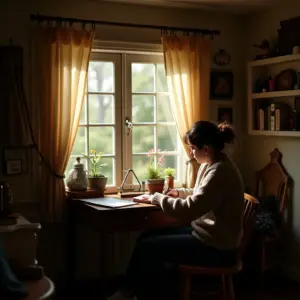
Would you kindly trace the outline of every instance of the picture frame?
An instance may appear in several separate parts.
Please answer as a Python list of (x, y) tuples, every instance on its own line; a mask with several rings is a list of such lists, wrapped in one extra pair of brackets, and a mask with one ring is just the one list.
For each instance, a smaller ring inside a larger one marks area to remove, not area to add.
[(233, 96), (233, 72), (231, 71), (216, 70), (212, 70), (211, 72), (210, 85), (210, 98), (213, 100), (232, 100)]
[(4, 170), (7, 175), (12, 175), (23, 174), (28, 172), (28, 148), (24, 147), (7, 147), (3, 149)]
[(13, 175), (22, 174), (22, 160), (18, 159), (14, 160), (7, 160), (6, 163), (6, 174), (9, 175)]
[(233, 124), (234, 120), (233, 112), (233, 108), (229, 106), (219, 106), (218, 109), (217, 118), (219, 123), (223, 123), (226, 122), (230, 124)]

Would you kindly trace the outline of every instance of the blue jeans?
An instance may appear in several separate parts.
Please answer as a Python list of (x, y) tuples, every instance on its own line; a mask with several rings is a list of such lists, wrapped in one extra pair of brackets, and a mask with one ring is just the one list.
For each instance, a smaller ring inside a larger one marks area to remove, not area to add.
[(176, 268), (179, 264), (198, 265), (210, 267), (217, 266), (231, 266), (236, 262), (237, 250), (226, 251), (207, 246), (197, 239), (192, 234), (192, 227), (182, 227), (180, 228), (167, 228), (145, 231), (138, 239), (130, 261), (128, 267), (125, 282), (125, 286), (136, 291), (138, 299), (157, 299), (174, 299), (177, 291), (176, 290), (177, 285), (174, 285), (176, 276)]

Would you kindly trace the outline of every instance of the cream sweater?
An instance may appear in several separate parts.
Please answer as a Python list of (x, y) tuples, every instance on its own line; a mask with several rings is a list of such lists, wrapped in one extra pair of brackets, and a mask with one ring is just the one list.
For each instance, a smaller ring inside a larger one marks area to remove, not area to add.
[(241, 242), (244, 205), (244, 187), (242, 178), (237, 167), (225, 153), (222, 153), (220, 161), (211, 165), (205, 164), (201, 164), (198, 173), (194, 189), (179, 189), (179, 196), (177, 199), (159, 193), (155, 193), (152, 199), (152, 203), (159, 204), (166, 213), (178, 219), (190, 221), (193, 228), (193, 235), (205, 244), (220, 249), (228, 250), (238, 248)]

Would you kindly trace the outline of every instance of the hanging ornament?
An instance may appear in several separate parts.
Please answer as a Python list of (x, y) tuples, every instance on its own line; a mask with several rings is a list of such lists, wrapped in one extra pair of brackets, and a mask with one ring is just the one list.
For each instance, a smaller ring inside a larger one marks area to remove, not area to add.
[(224, 66), (229, 64), (230, 60), (230, 54), (224, 49), (220, 49), (218, 53), (215, 54), (214, 59), (214, 63), (219, 66)]

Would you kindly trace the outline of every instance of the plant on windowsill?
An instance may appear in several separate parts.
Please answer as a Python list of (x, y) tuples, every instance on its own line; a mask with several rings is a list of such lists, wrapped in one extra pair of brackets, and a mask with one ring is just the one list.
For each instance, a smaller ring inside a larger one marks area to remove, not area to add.
[[(163, 170), (162, 166), (164, 162), (164, 156), (163, 154), (159, 155), (156, 165), (154, 161), (154, 156), (155, 154), (153, 149), (152, 149), (148, 152), (149, 162), (146, 172), (146, 181), (148, 189), (150, 194), (154, 194), (156, 192), (162, 193), (164, 186)], [(160, 152), (160, 150), (157, 151)]]
[(90, 168), (89, 167), (88, 183), (88, 187), (90, 188), (98, 191), (100, 196), (104, 196), (104, 193), (107, 182), (107, 177), (103, 175), (101, 171), (103, 167), (107, 165), (108, 164), (102, 163), (101, 164), (101, 159), (103, 155), (103, 152), (99, 152), (98, 154), (96, 150), (91, 150), (91, 156), (90, 156), (83, 154), (83, 155), (88, 161)]
[(167, 188), (173, 189), (174, 187), (174, 177), (176, 170), (173, 168), (167, 167), (169, 168), (164, 169), (164, 173), (166, 177), (164, 178), (166, 178)]

